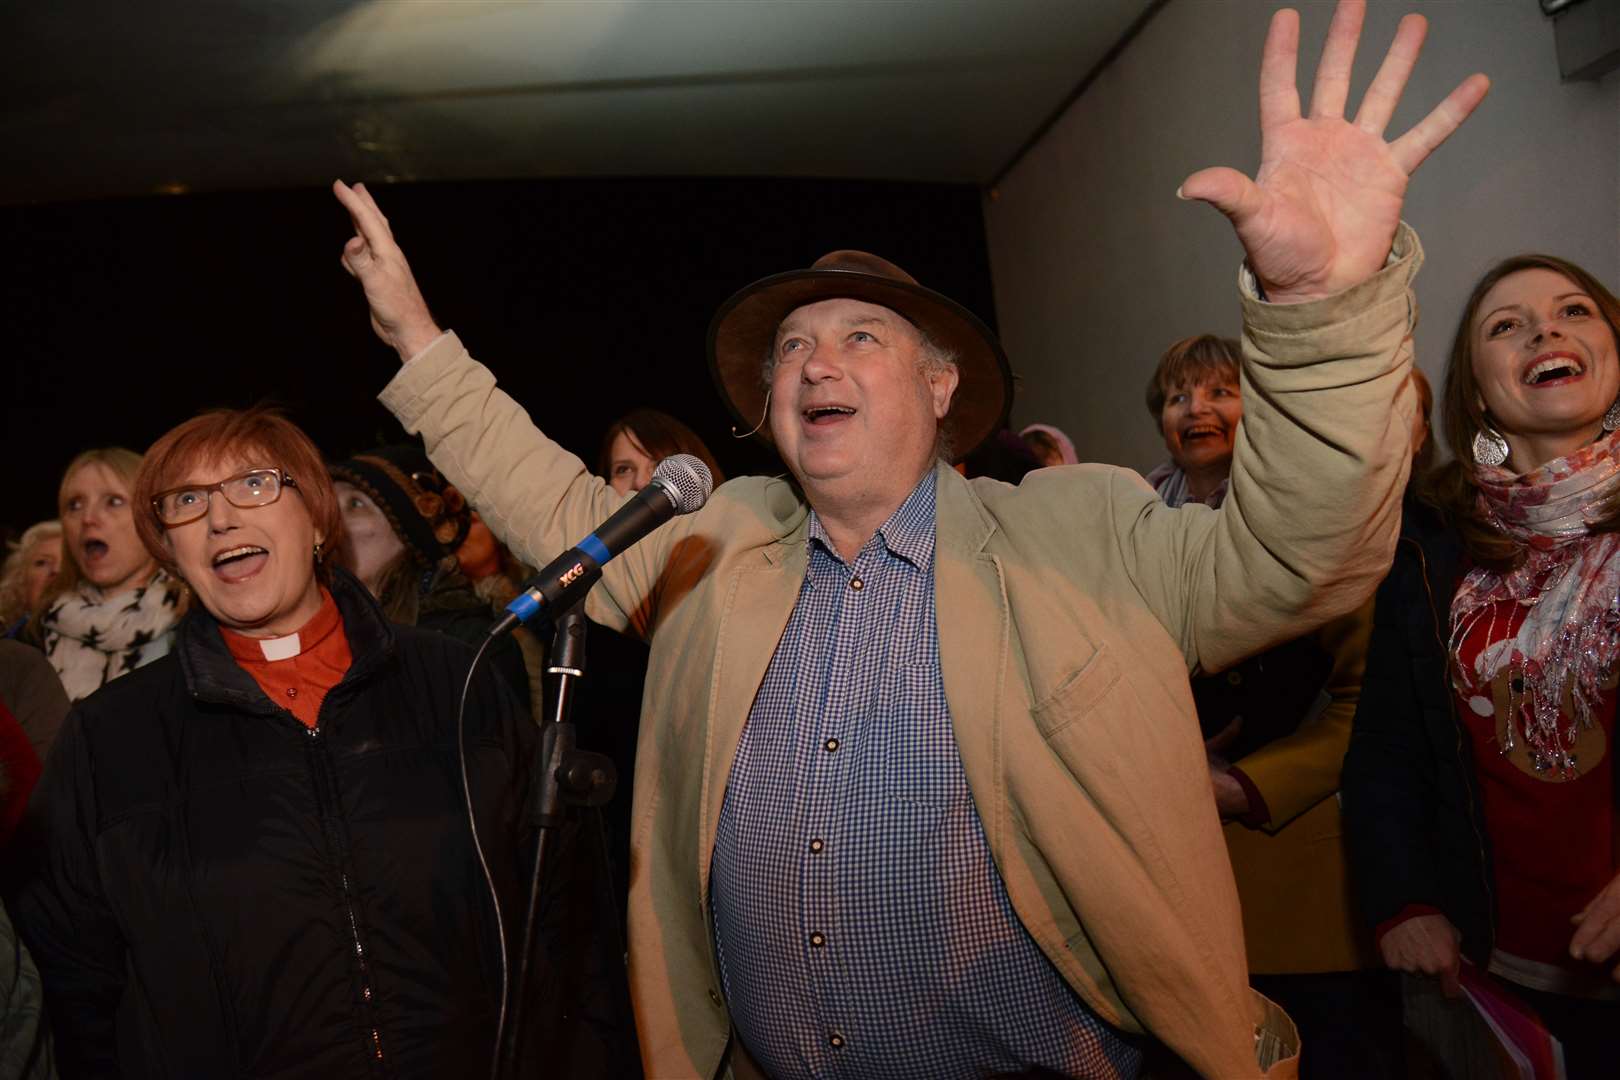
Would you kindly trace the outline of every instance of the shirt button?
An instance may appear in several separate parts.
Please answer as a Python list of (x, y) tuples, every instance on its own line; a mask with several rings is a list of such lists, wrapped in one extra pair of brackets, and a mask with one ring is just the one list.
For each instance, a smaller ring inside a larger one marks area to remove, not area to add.
[(820, 853), (824, 848), (824, 840), (817, 838), (810, 841), (809, 846), (809, 850), (813, 853)]
[(810, 943), (813, 947), (819, 948), (825, 945), (826, 939), (822, 933), (818, 932), (812, 932), (809, 937)]
[(864, 581), (858, 576), (853, 576), (850, 582), (850, 588), (858, 592), (864, 588)]
[(829, 1036), (829, 1044), (835, 1049), (841, 1049), (845, 1044), (844, 1038), (841, 1034), (834, 1032)]
[(286, 693), (289, 698), (297, 698), (297, 691), (296, 687), (288, 687)]
[(839, 748), (840, 744), (838, 738), (828, 738), (824, 744), (824, 748), (828, 753), (836, 752)]

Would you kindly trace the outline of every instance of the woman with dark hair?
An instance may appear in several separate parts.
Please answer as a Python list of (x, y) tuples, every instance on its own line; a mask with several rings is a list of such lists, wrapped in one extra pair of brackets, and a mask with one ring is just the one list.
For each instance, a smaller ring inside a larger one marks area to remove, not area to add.
[(1487, 970), (1535, 1008), (1564, 1046), (1571, 1079), (1611, 1075), (1620, 1046), (1620, 868), (1614, 752), (1617, 662), (1620, 658), (1620, 382), (1620, 301), (1592, 275), (1570, 262), (1545, 255), (1520, 255), (1497, 264), (1476, 285), (1459, 320), (1441, 397), (1446, 436), (1455, 459), (1427, 490), (1430, 506), (1409, 504), (1395, 564), (1379, 592), (1366, 680), (1345, 770), (1346, 821), (1363, 914), (1376, 931), (1383, 960), (1393, 969), (1438, 979), (1445, 992), (1455, 995), (1462, 961)]
[(717, 487), (724, 483), (724, 474), (701, 438), (680, 420), (668, 414), (648, 408), (637, 408), (615, 421), (604, 434), (599, 451), (597, 473), (617, 492), (626, 495), (639, 490), (650, 482), (657, 463), (667, 457), (683, 453), (697, 456), (708, 467)]
[(12, 917), (40, 967), (64, 1076), (145, 1075), (227, 1076), (472, 1076), (487, 1071), (501, 1005), (503, 950), (493, 893), (507, 913), (515, 911), (525, 779), (536, 734), (515, 696), (487, 671), (472, 680), (462, 730), (456, 716), (472, 652), (458, 642), (387, 622), (370, 594), (329, 558), (343, 535), (338, 501), (318, 452), (301, 430), (271, 411), (205, 413), (156, 441), (134, 481), (135, 527), (149, 557), (190, 584), (196, 602), (178, 628), (174, 651), (81, 701), (66, 720), (31, 807), (31, 837)]
[[(1388, 978), (1376, 971), (1367, 936), (1353, 918), (1337, 796), (1341, 767), (1357, 702), (1372, 608), (1367, 605), (1302, 637), (1286, 641), (1220, 672), (1195, 671), (1190, 683), (1210, 762), (1211, 780), (1242, 905), (1246, 951), (1253, 987), (1284, 1006), (1300, 1029), (1303, 1048), (1299, 1074), (1307, 1080), (1388, 1075), (1398, 1057), (1398, 1002)], [(1207, 334), (1183, 339), (1168, 347), (1147, 387), (1146, 399), (1171, 458), (1147, 478), (1166, 504), (1192, 514), (1219, 507), (1226, 497), (1235, 441), (1243, 413), (1239, 374), (1241, 347), (1233, 340)]]
[(139, 541), (130, 495), (143, 458), (125, 448), (90, 449), (74, 458), (63, 473), (58, 499), (65, 559), (41, 601), (40, 634), (43, 647), (72, 701), (80, 700), (112, 680), (166, 654), (185, 602), (184, 587), (152, 558)]

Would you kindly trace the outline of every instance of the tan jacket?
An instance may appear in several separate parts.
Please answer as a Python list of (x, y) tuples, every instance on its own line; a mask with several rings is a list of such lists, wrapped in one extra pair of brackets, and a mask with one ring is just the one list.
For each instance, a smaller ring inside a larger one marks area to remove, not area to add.
[(1341, 770), (1360, 693), (1374, 606), (1370, 599), (1357, 610), (1322, 627), (1315, 636), (1334, 661), (1325, 689), (1332, 702), (1291, 734), (1267, 744), (1236, 763), (1264, 797), (1271, 819), (1257, 830), (1229, 821), (1224, 830), (1240, 897), (1249, 967), (1252, 974), (1341, 972), (1381, 967), (1367, 932), (1354, 912), (1349, 890), (1347, 860), (1338, 798)]
[[(1063, 977), (1100, 1016), (1128, 1031), (1150, 1030), (1202, 1073), (1222, 1079), (1255, 1075), (1295, 1049), (1288, 1019), (1247, 989), (1240, 914), (1187, 679), (1190, 664), (1215, 669), (1357, 606), (1372, 590), (1391, 561), (1409, 452), (1410, 280), (1421, 258), (1414, 235), (1402, 228), (1395, 264), (1343, 295), (1287, 308), (1245, 298), (1245, 420), (1240, 430), (1226, 507), (1168, 510), (1134, 472), (1096, 465), (1037, 470), (1017, 488), (938, 469), (936, 589), (941, 666), (962, 760), (997, 865), (1021, 920)], [(727, 775), (755, 694), (795, 602), (807, 561), (805, 499), (789, 479), (741, 478), (721, 487), (701, 512), (677, 519), (609, 565), (587, 604), (593, 619), (652, 638), (636, 775), (630, 905), (631, 983), (645, 1066), (650, 1077), (713, 1077), (723, 1068), (731, 1032), (709, 933), (709, 868)], [(540, 565), (590, 532), (621, 501), (577, 459), (546, 439), (450, 334), (405, 366), (381, 396), (495, 531), (524, 560)], [(1294, 1076), (1294, 1061), (1281, 1060), (1268, 1075)]]

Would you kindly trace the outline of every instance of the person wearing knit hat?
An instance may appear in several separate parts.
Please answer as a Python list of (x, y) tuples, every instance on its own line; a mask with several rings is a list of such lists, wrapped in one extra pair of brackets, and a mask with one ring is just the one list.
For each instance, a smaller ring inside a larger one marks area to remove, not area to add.
[(404, 444), (373, 449), (330, 467), (347, 519), (358, 516), (349, 533), (356, 573), (389, 609), (380, 587), (391, 582), (408, 567), (407, 576), (429, 575), (462, 544), (471, 525), (471, 512), (459, 491), (447, 483), (419, 446)]
[[(478, 596), (460, 569), (456, 554), (471, 528), (472, 512), (458, 490), (447, 482), (418, 445), (402, 444), (372, 449), (329, 467), (344, 520), (344, 540), (335, 557), (371, 591), (390, 621), (437, 631), (475, 646), (480, 644), (495, 618), (490, 603)], [(532, 701), (530, 679), (519, 646), (508, 637), (491, 648), (490, 663), (504, 675), (523, 701)]]

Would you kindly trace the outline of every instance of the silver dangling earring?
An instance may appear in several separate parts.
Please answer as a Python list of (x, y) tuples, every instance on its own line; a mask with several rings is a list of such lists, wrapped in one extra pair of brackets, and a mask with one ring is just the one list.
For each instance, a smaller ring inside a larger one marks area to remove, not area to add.
[(1486, 422), (1473, 439), (1471, 448), (1473, 457), (1478, 464), (1491, 467), (1499, 467), (1505, 463), (1509, 455), (1509, 449), (1504, 437)]
[(1620, 428), (1620, 397), (1607, 409), (1602, 421), (1602, 427), (1605, 432), (1613, 432)]
[(317, 566), (321, 563), (323, 555), (323, 546), (321, 542), (317, 541), (314, 545), (313, 550), (313, 556)]

